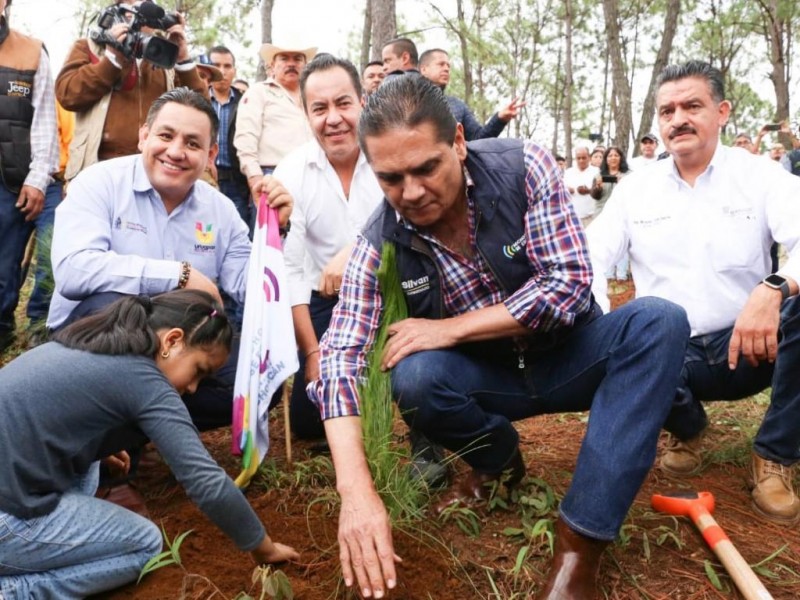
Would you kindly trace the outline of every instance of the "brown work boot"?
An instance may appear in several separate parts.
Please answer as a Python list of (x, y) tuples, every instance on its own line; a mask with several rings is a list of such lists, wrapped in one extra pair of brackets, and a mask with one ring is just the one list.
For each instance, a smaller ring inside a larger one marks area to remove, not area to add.
[(792, 468), (767, 460), (753, 452), (750, 475), (751, 479), (753, 507), (758, 514), (771, 521), (790, 525), (796, 523), (800, 517), (800, 502), (794, 490), (792, 480)]
[(594, 600), (597, 596), (597, 580), (601, 555), (610, 542), (587, 537), (571, 529), (560, 517), (555, 524), (555, 549), (551, 569), (544, 588), (537, 596), (537, 600)]
[(695, 475), (700, 472), (703, 464), (701, 449), (702, 443), (704, 436), (704, 432), (688, 440), (681, 440), (671, 434), (668, 434), (668, 441), (664, 452), (660, 460), (660, 465), (661, 469), (672, 476), (683, 477), (687, 477)]

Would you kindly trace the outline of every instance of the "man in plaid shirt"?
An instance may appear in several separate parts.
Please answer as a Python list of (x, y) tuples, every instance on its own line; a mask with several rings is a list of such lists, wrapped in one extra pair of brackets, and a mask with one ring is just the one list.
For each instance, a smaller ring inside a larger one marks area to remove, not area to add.
[(381, 261), (381, 246), (387, 241), (396, 245), (396, 263), (410, 317), (391, 325), (389, 342), (380, 358), (382, 368), (391, 370), (392, 392), (407, 423), (438, 444), (461, 456), (473, 470), (440, 500), (436, 511), (456, 502), (472, 503), (487, 499), (487, 483), (502, 480), (509, 487), (519, 482), (526, 470), (512, 421), (540, 414), (592, 409), (570, 490), (561, 503), (553, 570), (541, 598), (593, 597), (601, 552), (615, 536), (654, 459), (659, 432), (672, 402), (689, 333), (684, 310), (668, 302), (650, 298), (635, 301), (602, 317), (591, 295), (591, 267), (580, 222), (573, 211), (556, 162), (548, 152), (531, 141), (489, 139), (467, 144), (439, 89), (423, 78), (404, 77), (385, 82), (369, 99), (359, 121), (359, 140), (385, 194), (384, 203), (368, 222), (348, 262), (330, 328), (321, 343), (320, 379), (309, 385), (309, 392), (320, 408), (337, 473), (337, 487), (342, 499), (339, 538), (345, 584), (358, 583), (364, 596), (380, 598), (396, 585), (395, 556), (387, 513), (373, 483), (363, 449), (357, 390), (381, 317), (384, 300), (375, 273)]

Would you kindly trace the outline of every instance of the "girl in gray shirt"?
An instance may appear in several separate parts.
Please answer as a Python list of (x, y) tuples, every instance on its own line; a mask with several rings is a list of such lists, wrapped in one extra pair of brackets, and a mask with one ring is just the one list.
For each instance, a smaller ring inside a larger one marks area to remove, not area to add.
[(120, 454), (123, 449), (151, 439), (192, 501), (243, 550), (250, 552), (257, 563), (271, 563), (300, 558), (293, 548), (271, 541), (259, 519), (232, 481), (207, 453), (179, 395), (194, 390), (200, 379), (225, 364), (233, 335), (227, 318), (209, 294), (196, 290), (178, 290), (154, 297), (134, 296), (121, 299), (102, 312), (72, 324), (56, 334), (53, 341), (24, 354), (0, 370), (0, 580), (0, 595), (4, 600), (38, 598), (81, 598), (134, 581), (144, 564), (161, 550), (161, 533), (154, 523), (121, 507), (93, 497), (97, 484), (98, 459)]

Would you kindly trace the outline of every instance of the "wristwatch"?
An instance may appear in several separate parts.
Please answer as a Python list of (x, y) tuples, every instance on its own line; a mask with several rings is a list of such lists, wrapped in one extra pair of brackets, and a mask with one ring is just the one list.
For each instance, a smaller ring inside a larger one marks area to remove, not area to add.
[(790, 293), (789, 283), (786, 278), (778, 274), (774, 273), (764, 278), (761, 283), (773, 289), (781, 291), (782, 297), (782, 301), (789, 297)]

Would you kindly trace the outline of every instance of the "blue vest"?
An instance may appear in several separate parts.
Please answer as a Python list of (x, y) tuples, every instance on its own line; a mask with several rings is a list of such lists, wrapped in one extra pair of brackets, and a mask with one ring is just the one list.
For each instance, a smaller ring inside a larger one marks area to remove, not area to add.
[[(525, 179), (523, 144), (521, 140), (491, 138), (469, 142), (465, 165), (475, 185), (468, 191), (476, 211), (476, 248), (506, 293), (510, 295), (536, 274), (526, 256), (525, 220), (528, 207)], [(437, 319), (445, 316), (439, 268), (429, 244), (414, 231), (407, 229), (397, 222), (396, 213), (384, 198), (383, 203), (369, 219), (363, 233), (372, 246), (380, 252), (383, 240), (392, 241), (396, 247), (397, 267), (410, 317)], [(482, 355), (499, 352), (506, 358), (518, 355), (517, 345), (510, 338), (466, 345), (480, 350)], [(560, 336), (558, 332), (533, 334), (528, 345), (539, 349), (554, 344)], [(586, 322), (597, 315), (593, 302), (589, 302), (585, 313), (577, 320), (576, 324)]]

